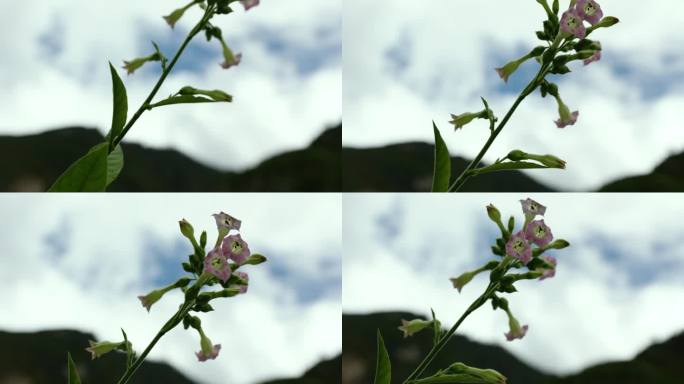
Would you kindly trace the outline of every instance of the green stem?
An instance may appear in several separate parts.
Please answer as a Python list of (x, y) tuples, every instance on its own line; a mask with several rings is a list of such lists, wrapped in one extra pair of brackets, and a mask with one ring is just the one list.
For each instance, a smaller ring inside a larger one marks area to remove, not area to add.
[(182, 321), (183, 317), (187, 314), (195, 303), (195, 300), (191, 300), (183, 305), (160, 330), (143, 352), (130, 367), (129, 366), (117, 384), (126, 384), (142, 364), (147, 356), (162, 337)]
[(170, 73), (191, 40), (200, 32), (205, 24), (211, 17), (215, 7), (207, 7), (204, 15), (200, 21), (190, 32), (181, 45), (170, 63), (162, 73), (156, 84), (146, 99), (124, 127), (121, 133), (113, 140), (112, 144), (109, 148), (109, 154), (113, 151), (132, 127), (146, 110), (148, 106), (156, 95), (165, 80)]
[(499, 285), (498, 281), (497, 283), (490, 283), (490, 284), (484, 293), (473, 302), (452, 327), (433, 347), (420, 364), (416, 368), (407, 379), (403, 381), (403, 384), (407, 384), (416, 379), (420, 376), (434, 359), (436, 356), (445, 346), (461, 324), (469, 315), (485, 303), (490, 297), (493, 292), (495, 292)]
[(469, 164), (466, 168), (448, 189), (448, 192), (457, 192), (465, 183), (473, 175), (471, 171), (480, 163), (482, 159), (497, 137), (499, 135), (523, 100), (536, 89), (544, 78), (551, 64), (541, 65), (540, 70), (534, 78), (523, 90), (509, 110), (496, 129), (492, 131), (488, 140), (478, 154)]

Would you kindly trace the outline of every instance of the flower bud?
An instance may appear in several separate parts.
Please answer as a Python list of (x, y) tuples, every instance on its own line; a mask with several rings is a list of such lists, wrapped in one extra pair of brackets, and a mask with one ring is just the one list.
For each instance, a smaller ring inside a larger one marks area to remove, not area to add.
[(125, 348), (125, 342), (108, 342), (106, 341), (97, 343), (91, 340), (89, 342), (90, 347), (86, 348), (86, 351), (90, 352), (92, 360), (100, 357), (103, 355), (119, 348)]
[(190, 223), (185, 219), (182, 219), (179, 223), (180, 230), (181, 232), (185, 237), (194, 241), (194, 229)]
[(267, 261), (267, 259), (264, 255), (258, 254), (251, 254), (247, 259), (242, 265), (257, 265), (263, 263)]
[(416, 319), (409, 321), (402, 319), (402, 325), (397, 328), (403, 332), (403, 337), (406, 338), (424, 329), (432, 326), (433, 321), (428, 321), (420, 319)]
[(480, 112), (474, 113), (465, 113), (458, 115), (451, 114), (452, 120), (448, 123), (454, 125), (456, 131), (457, 130), (468, 124), (477, 118), (486, 119), (488, 115), (486, 110)]
[(487, 209), (488, 217), (493, 221), (496, 223), (500, 223), (501, 221), (501, 216), (500, 212), (493, 204), (489, 204), (486, 208)]
[(561, 239), (557, 239), (546, 247), (546, 249), (558, 249), (558, 250), (566, 248), (570, 246), (570, 244), (568, 241)]
[(609, 16), (604, 18), (598, 23), (593, 26), (593, 29), (602, 28), (608, 28), (613, 26), (619, 23), (619, 19), (615, 17), (611, 16)]

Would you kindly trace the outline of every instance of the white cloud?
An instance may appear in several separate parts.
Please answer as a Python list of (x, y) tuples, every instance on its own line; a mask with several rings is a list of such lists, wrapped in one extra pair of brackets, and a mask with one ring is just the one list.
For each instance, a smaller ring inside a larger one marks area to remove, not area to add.
[[(179, 293), (169, 294), (147, 314), (135, 297), (150, 288), (145, 276), (157, 266), (146, 264), (145, 243), (151, 236), (165, 246), (181, 238), (176, 222), (184, 216), (199, 230), (207, 228), (211, 242), (216, 235), (214, 222), (210, 215), (221, 208), (244, 220), (242, 233), (253, 251), (266, 253), (271, 263), (249, 268), (250, 283), (249, 294), (215, 303), (215, 312), (202, 316), (204, 329), (213, 342), (223, 344), (222, 354), (217, 360), (202, 364), (198, 363), (193, 354), (199, 347), (197, 334), (176, 329), (164, 338), (149, 357), (171, 363), (185, 374), (204, 383), (254, 383), (268, 378), (297, 376), (322, 359), (334, 356), (341, 351), (340, 265), (341, 243), (341, 208), (339, 198), (325, 195), (175, 195), (138, 195), (78, 196), (74, 195), (5, 195), (0, 200), (4, 218), (13, 222), (1, 234), (4, 252), (0, 258), (0, 276), (4, 287), (0, 295), (3, 312), (0, 329), (26, 331), (60, 328), (71, 328), (94, 333), (99, 339), (120, 339), (119, 328), (124, 328), (140, 352), (182, 301)], [(296, 290), (301, 289), (278, 277), (275, 264), (296, 272), (334, 276), (336, 280), (329, 282), (332, 290), (307, 301), (299, 300)], [(46, 235), (55, 232), (66, 238), (66, 252), (59, 258), (47, 244)], [(332, 258), (333, 262), (325, 268), (319, 263)]]
[[(546, 220), (556, 236), (568, 239), (573, 245), (566, 250), (554, 252), (559, 261), (556, 277), (549, 280), (517, 283), (518, 293), (509, 296), (510, 307), (522, 323), (530, 325), (530, 330), (523, 340), (507, 344), (503, 336), (507, 329), (506, 317), (501, 311), (492, 312), (488, 305), (467, 319), (460, 332), (481, 342), (498, 344), (535, 366), (553, 373), (570, 373), (592, 364), (610, 360), (628, 359), (655, 341), (661, 341), (684, 329), (684, 312), (674, 304), (684, 298), (684, 285), (679, 277), (684, 271), (684, 249), (679, 243), (681, 218), (684, 210), (678, 195), (600, 195), (541, 194), (530, 196), (548, 206)], [(510, 214), (521, 216), (518, 194), (499, 194), (494, 198), (479, 194), (463, 196), (459, 199), (421, 195), (345, 195), (343, 221), (343, 312), (348, 313), (364, 313), (389, 310), (407, 310), (427, 316), (433, 307), (444, 324), (452, 324), (485, 287), (487, 276), (479, 276), (458, 294), (447, 279), (482, 265), (491, 258), (489, 248), (492, 238), (483, 243), (481, 239), (490, 229), (495, 235), (497, 229), (486, 217), (485, 204), (494, 203), (506, 218)], [(388, 221), (396, 228), (395, 237), (386, 237), (378, 219), (391, 212), (401, 212)], [(649, 270), (641, 267), (653, 264), (657, 266)]]
[[(205, 163), (224, 169), (239, 169), (251, 166), (276, 153), (306, 146), (327, 126), (338, 123), (341, 118), (341, 53), (326, 48), (339, 41), (341, 1), (280, 0), (265, 2), (248, 12), (238, 10), (235, 14), (214, 19), (234, 48), (243, 53), (243, 64), (228, 71), (219, 69), (220, 49), (216, 44), (207, 45), (202, 35), (191, 46), (204, 46), (216, 51), (197, 72), (178, 71), (171, 76), (158, 95), (163, 97), (188, 84), (203, 88), (222, 88), (235, 96), (235, 101), (228, 105), (173, 107), (146, 113), (126, 138), (149, 146), (176, 148)], [(118, 66), (123, 60), (150, 53), (152, 39), (166, 40), (173, 34), (160, 17), (179, 5), (160, 0), (146, 1), (135, 6), (78, 0), (51, 2), (32, 0), (17, 4), (5, 1), (0, 7), (0, 21), (9, 32), (0, 37), (0, 43), (8, 54), (0, 65), (0, 83), (5, 91), (0, 96), (0, 133), (25, 134), (68, 125), (85, 125), (107, 130), (111, 121), (111, 87), (107, 59)], [(269, 38), (265, 31), (270, 31), (289, 49), (304, 49), (315, 54), (333, 56), (312, 72), (303, 74), (296, 71), (298, 57), (284, 56), (266, 48)], [(129, 94), (129, 116), (148, 95), (157, 75), (140, 73), (124, 78)], [(174, 35), (180, 39), (199, 16), (198, 10), (190, 10), (177, 26)], [(42, 42), (47, 39), (59, 48), (53, 57)]]
[[(513, 97), (495, 91), (501, 84), (492, 69), (536, 44), (533, 31), (539, 28), (545, 14), (536, 2), (498, 2), (494, 8), (490, 3), (440, 0), (414, 1), (377, 1), (347, 0), (344, 6), (344, 95), (345, 145), (366, 147), (413, 140), (433, 142), (430, 120), (435, 120), (441, 128), (452, 154), (473, 158), (487, 139), (485, 126), (473, 126), (457, 133), (448, 132), (448, 114), (480, 109), (479, 96), (485, 96), (500, 118), (513, 102)], [(601, 2), (607, 14), (619, 16), (621, 23), (614, 28), (597, 33), (604, 46), (604, 61), (585, 68), (574, 66), (573, 73), (563, 78), (560, 90), (565, 101), (580, 112), (580, 123), (561, 131), (552, 124), (557, 114), (555, 103), (535, 95), (526, 100), (485, 158), (490, 162), (516, 148), (538, 153), (552, 153), (568, 161), (568, 171), (537, 171), (528, 173), (543, 182), (568, 191), (593, 189), (615, 178), (647, 172), (667, 156), (684, 149), (684, 135), (679, 128), (678, 111), (684, 107), (684, 84), (679, 80), (684, 69), (684, 56), (672, 48), (684, 42), (680, 28), (684, 6), (672, 0), (636, 7), (626, 2), (605, 0)], [(403, 70), (396, 70), (396, 64), (387, 56), (389, 51), (401, 52), (407, 64)], [(646, 98), (641, 95), (646, 88), (661, 89), (660, 94)], [(631, 75), (619, 72), (617, 68), (627, 68)], [(658, 80), (658, 84), (648, 84), (651, 78)]]

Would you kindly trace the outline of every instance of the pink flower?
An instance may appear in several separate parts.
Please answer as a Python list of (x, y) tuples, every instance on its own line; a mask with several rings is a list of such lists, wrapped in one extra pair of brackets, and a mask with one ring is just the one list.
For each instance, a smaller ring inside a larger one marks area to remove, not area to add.
[(229, 56), (226, 56), (224, 61), (220, 64), (223, 69), (227, 69), (233, 66), (238, 66), (241, 61), (242, 54), (241, 53), (237, 53), (237, 54)]
[[(207, 338), (203, 338), (202, 345), (202, 350), (195, 353), (197, 357), (199, 362), (204, 362), (209, 359), (215, 359), (218, 355), (221, 348), (220, 344), (215, 345), (211, 346), (211, 341)], [(204, 339), (209, 341), (208, 348), (205, 347)]]
[(539, 280), (543, 280), (545, 279), (554, 277), (557, 263), (557, 259), (555, 257), (551, 256), (541, 256), (540, 258), (548, 264), (552, 266), (551, 268), (547, 268), (543, 269), (542, 275), (539, 279)]
[(218, 229), (227, 229), (228, 231), (233, 230), (239, 230), (241, 226), (241, 221), (222, 211), (220, 213), (211, 215), (215, 218)]
[(592, 0), (578, 0), (577, 2), (576, 9), (577, 13), (582, 19), (587, 21), (593, 25), (597, 24), (603, 17), (603, 13), (601, 7), (596, 1)]
[(575, 124), (579, 116), (579, 112), (575, 111), (571, 113), (567, 107), (563, 105), (559, 109), (560, 114), (560, 118), (554, 122), (558, 128), (564, 128), (567, 126)]
[(247, 273), (238, 271), (238, 272), (234, 273), (243, 280), (244, 280), (245, 284), (239, 286), (240, 292), (242, 294), (246, 293), (248, 289), (249, 277), (249, 275)]
[(244, 263), (251, 254), (247, 243), (241, 238), (240, 234), (234, 234), (236, 235), (231, 235), (224, 238), (221, 248), (224, 256), (231, 259), (238, 264)]
[(217, 247), (208, 253), (204, 261), (204, 271), (213, 275), (225, 283), (229, 279), (232, 272), (229, 264), (225, 256), (221, 252), (221, 250)]
[(259, 0), (240, 0), (240, 2), (244, 7), (246, 11), (255, 6), (259, 5)]
[(518, 327), (514, 329), (512, 327), (511, 330), (507, 333), (505, 333), (505, 338), (506, 336), (507, 341), (512, 341), (516, 339), (521, 339), (525, 336), (528, 329), (528, 325), (525, 325), (521, 327), (518, 324)]
[(550, 228), (544, 224), (544, 220), (536, 220), (528, 223), (525, 229), (525, 236), (527, 240), (535, 244), (540, 247), (545, 247), (553, 240), (553, 236)]
[(560, 23), (560, 27), (562, 32), (574, 35), (575, 36), (580, 39), (584, 39), (586, 35), (586, 29), (583, 23), (583, 20), (576, 10), (572, 8), (563, 13)]
[(591, 57), (583, 61), (583, 62), (585, 66), (590, 64), (601, 59), (601, 50), (597, 50)]
[(512, 236), (506, 245), (506, 254), (519, 260), (526, 265), (532, 258), (532, 250), (530, 245), (523, 232), (521, 231)]
[(538, 215), (543, 216), (546, 210), (546, 207), (535, 201), (529, 198), (525, 200), (520, 200), (522, 207), (523, 212), (530, 220)]

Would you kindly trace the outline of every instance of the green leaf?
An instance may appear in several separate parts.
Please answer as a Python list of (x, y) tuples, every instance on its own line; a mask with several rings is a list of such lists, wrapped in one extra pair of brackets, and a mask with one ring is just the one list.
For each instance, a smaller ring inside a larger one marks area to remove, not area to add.
[(108, 143), (102, 143), (95, 146), (85, 155), (72, 164), (55, 182), (47, 192), (102, 192), (105, 190), (107, 181), (108, 155)]
[(107, 169), (106, 186), (109, 186), (119, 175), (123, 167), (124, 163), (124, 154), (122, 149), (120, 145), (117, 145), (115, 149), (108, 155), (107, 160)]
[(385, 347), (383, 339), (379, 329), (378, 328), (377, 335), (377, 355), (376, 370), (375, 375), (374, 384), (391, 384), (391, 364), (388, 353)]
[(469, 173), (473, 176), (494, 172), (527, 169), (545, 169), (550, 168), (545, 165), (522, 161), (516, 161), (514, 162), (504, 162), (495, 164), (485, 167), (472, 170)]
[(71, 357), (70, 353), (67, 354), (68, 366), (68, 370), (67, 374), (68, 384), (81, 384), (81, 381), (76, 367), (74, 362)]
[(127, 99), (127, 93), (124, 84), (113, 65), (109, 62), (113, 86), (113, 111), (111, 128), (108, 135), (109, 139), (109, 145), (112, 146), (114, 141), (122, 131), (126, 123), (127, 119), (128, 106)]
[(437, 128), (433, 121), (433, 127), (435, 139), (435, 149), (434, 168), (432, 192), (448, 192), (451, 176), (451, 160), (448, 149)]
[(220, 102), (206, 97), (202, 97), (190, 95), (179, 95), (170, 97), (157, 103), (151, 104), (147, 106), (147, 109), (150, 110), (158, 107), (176, 104), (204, 103), (213, 103)]

